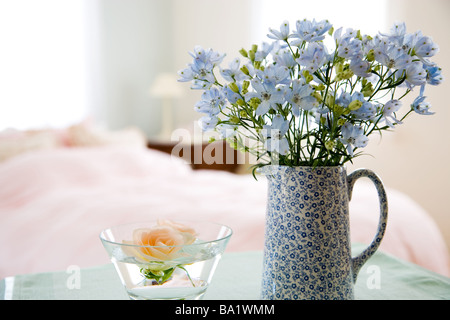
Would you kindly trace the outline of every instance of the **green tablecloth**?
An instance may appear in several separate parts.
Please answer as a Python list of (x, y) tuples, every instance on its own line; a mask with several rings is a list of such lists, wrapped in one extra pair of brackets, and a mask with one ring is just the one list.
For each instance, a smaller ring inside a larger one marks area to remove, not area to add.
[[(450, 299), (450, 279), (378, 251), (364, 266), (359, 273), (355, 288), (356, 299), (370, 300), (375, 299), (391, 300), (442, 299), (446, 300)], [(108, 264), (103, 266), (81, 269), (80, 284), (79, 288), (69, 289), (67, 283), (70, 274), (64, 271), (59, 272), (19, 275), (3, 279), (0, 283), (0, 299), (22, 300), (37, 299), (41, 300), (54, 299), (60, 300), (73, 299), (94, 300), (115, 299), (128, 299), (112, 264)], [(224, 254), (218, 266), (212, 282), (203, 299), (216, 300), (255, 300), (259, 299), (262, 265), (262, 252), (237, 252)], [(354, 251), (358, 252), (363, 246), (354, 244)]]

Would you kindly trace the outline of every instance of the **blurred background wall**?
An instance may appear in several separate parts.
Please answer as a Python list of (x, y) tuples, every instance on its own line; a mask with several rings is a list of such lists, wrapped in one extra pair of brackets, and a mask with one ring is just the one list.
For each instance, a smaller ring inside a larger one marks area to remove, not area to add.
[[(192, 110), (201, 93), (188, 90), (189, 85), (178, 83), (173, 79), (169, 81), (173, 95), (159, 92), (154, 86), (159, 76), (167, 73), (173, 76), (191, 60), (188, 54), (197, 44), (228, 54), (225, 63), (238, 54), (238, 50), (264, 41), (269, 27), (277, 28), (285, 18), (294, 26), (296, 19), (327, 19), (337, 27), (351, 27), (369, 34), (387, 30), (394, 21), (405, 21), (409, 32), (421, 30), (439, 44), (440, 52), (434, 59), (443, 69), (444, 77), (450, 69), (450, 41), (448, 35), (450, 28), (450, 0), (345, 1), (249, 0), (0, 0), (0, 130), (8, 128), (26, 129), (48, 127), (63, 127), (82, 121), (88, 117), (113, 130), (136, 125), (150, 138), (170, 140), (170, 135), (160, 136), (164, 124), (173, 129), (182, 127), (192, 130), (198, 115)], [(436, 115), (429, 117), (413, 115), (392, 133), (384, 134), (382, 140), (374, 137), (365, 151), (372, 156), (357, 158), (348, 171), (361, 167), (369, 168), (377, 172), (388, 186), (402, 191), (410, 196), (434, 217), (450, 246), (450, 200), (447, 183), (450, 178), (450, 168), (447, 163), (450, 156), (449, 134), (445, 131), (450, 119), (447, 97), (450, 90), (450, 79), (439, 86), (426, 89)], [(406, 101), (410, 102), (417, 96), (413, 93)], [(164, 112), (168, 105), (173, 109), (171, 113)]]

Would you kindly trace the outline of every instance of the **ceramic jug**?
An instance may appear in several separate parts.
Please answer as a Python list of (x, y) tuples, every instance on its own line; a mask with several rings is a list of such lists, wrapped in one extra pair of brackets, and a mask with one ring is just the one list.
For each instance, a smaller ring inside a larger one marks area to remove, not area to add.
[[(360, 268), (378, 248), (385, 232), (388, 212), (388, 206), (386, 194), (382, 181), (374, 172), (366, 169), (359, 169), (347, 176), (346, 167), (305, 167), (265, 166), (259, 170), (268, 179), (268, 198), (266, 215), (261, 298), (274, 300), (289, 299), (297, 300), (304, 299), (354, 299), (354, 285)], [(380, 208), (380, 216), (378, 228), (371, 244), (356, 257), (352, 257), (349, 224), (349, 203), (355, 181), (362, 177), (367, 177), (373, 182), (378, 193)]]

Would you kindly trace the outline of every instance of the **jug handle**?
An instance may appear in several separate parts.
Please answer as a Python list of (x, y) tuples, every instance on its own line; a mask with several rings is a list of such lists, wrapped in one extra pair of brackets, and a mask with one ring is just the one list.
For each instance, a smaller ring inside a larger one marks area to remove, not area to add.
[(367, 260), (375, 253), (379, 246), (385, 233), (388, 213), (388, 205), (387, 196), (382, 181), (373, 171), (366, 169), (358, 169), (347, 176), (349, 200), (350, 202), (354, 184), (356, 180), (362, 177), (368, 177), (374, 184), (378, 194), (380, 209), (380, 217), (377, 229), (377, 232), (370, 245), (356, 257), (352, 258), (352, 263), (353, 281), (356, 281), (358, 273)]

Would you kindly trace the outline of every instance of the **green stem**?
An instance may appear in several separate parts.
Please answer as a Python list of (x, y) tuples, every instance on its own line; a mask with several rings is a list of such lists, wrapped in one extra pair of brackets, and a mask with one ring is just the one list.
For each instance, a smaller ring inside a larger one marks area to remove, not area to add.
[(185, 271), (185, 272), (193, 287), (195, 287), (195, 285), (188, 272), (182, 265), (178, 265), (177, 267)]

